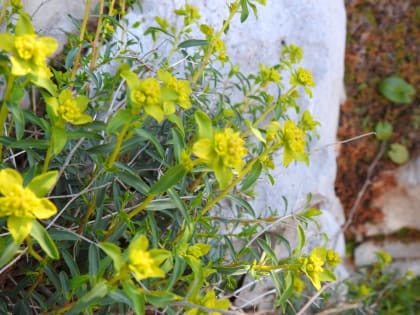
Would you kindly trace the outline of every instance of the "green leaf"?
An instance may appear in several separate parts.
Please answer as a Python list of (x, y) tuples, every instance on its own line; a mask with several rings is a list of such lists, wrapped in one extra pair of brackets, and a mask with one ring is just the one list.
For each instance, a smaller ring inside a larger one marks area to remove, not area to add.
[(24, 134), (25, 128), (25, 119), (22, 108), (18, 106), (10, 106), (8, 107), (14, 119), (14, 123), (16, 134), (16, 138), (17, 140), (21, 140)]
[(74, 47), (69, 51), (68, 52), (65, 61), (65, 65), (64, 65), (67, 70), (71, 69), (73, 65), (74, 61), (74, 60), (76, 56), (79, 52), (79, 47)]
[(251, 187), (257, 180), (259, 178), (262, 171), (262, 165), (260, 161), (257, 161), (253, 166), (251, 170), (244, 179), (242, 183), (241, 190), (241, 191), (245, 191)]
[(384, 121), (386, 122), (380, 122), (376, 124), (375, 128), (376, 136), (378, 140), (389, 140), (392, 135), (393, 129), (392, 125), (388, 122)]
[(268, 243), (267, 240), (261, 239), (257, 239), (257, 242), (260, 247), (264, 252), (265, 254), (269, 256), (272, 261), (273, 264), (278, 264), (278, 260), (271, 244)]
[(404, 145), (398, 143), (394, 143), (390, 145), (390, 149), (388, 151), (388, 156), (393, 162), (398, 164), (402, 164), (406, 163), (409, 159), (409, 153), (407, 149)]
[(67, 142), (67, 134), (64, 128), (57, 127), (53, 127), (51, 136), (51, 140), (53, 144), (53, 148), (52, 152), (54, 156), (58, 155), (63, 149), (65, 146)]
[(158, 181), (153, 184), (149, 191), (149, 194), (157, 194), (162, 193), (166, 191), (172, 187), (177, 183), (182, 180), (182, 179), (186, 174), (187, 172), (183, 165), (177, 165), (168, 169), (165, 173)]
[(58, 178), (58, 171), (49, 171), (45, 173), (44, 173), (33, 178), (27, 186), (31, 191), (35, 193), (37, 197), (42, 197), (46, 195), (51, 189), (55, 184)]
[(161, 144), (158, 140), (153, 134), (149, 132), (144, 129), (140, 128), (136, 128), (135, 130), (136, 134), (140, 136), (140, 137), (149, 141), (153, 144), (157, 151), (159, 155), (159, 156), (162, 160), (165, 158), (165, 154), (163, 148)]
[(20, 10), (19, 14), (19, 18), (17, 24), (16, 23), (15, 34), (18, 36), (20, 36), (28, 34), (35, 34), (35, 31), (32, 25), (30, 16), (26, 13)]
[(293, 274), (291, 271), (287, 271), (285, 278), (284, 285), (284, 289), (277, 301), (276, 304), (276, 306), (280, 306), (284, 305), (287, 301), (292, 295), (293, 291), (293, 282), (294, 282), (293, 278)]
[(203, 284), (205, 279), (202, 266), (201, 265), (201, 261), (193, 256), (188, 255), (184, 257), (186, 261), (191, 268), (192, 269), (193, 279), (191, 283), (187, 294), (186, 295), (186, 299), (190, 301), (194, 300), (198, 294)]
[(403, 79), (397, 76), (392, 76), (385, 79), (380, 82), (378, 87), (380, 92), (388, 99), (396, 103), (408, 104), (412, 102), (416, 91), (414, 87), (409, 84)]
[(248, 3), (247, 0), (240, 0), (241, 9), (241, 13), (240, 20), (242, 24), (248, 17), (249, 15)]
[(191, 222), (191, 216), (188, 215), (187, 210), (184, 203), (176, 192), (172, 189), (169, 189), (167, 190), (171, 200), (175, 206), (179, 209), (186, 222), (189, 223)]
[(126, 280), (122, 282), (122, 284), (124, 293), (129, 297), (132, 303), (132, 306), (134, 311), (136, 315), (141, 315), (145, 314), (145, 303), (144, 296), (139, 290), (135, 284), (130, 280)]
[(40, 246), (49, 257), (53, 259), (59, 259), (59, 253), (57, 247), (56, 247), (54, 242), (51, 238), (46, 229), (36, 220), (34, 220), (32, 224), (32, 228), (30, 233), (33, 238), (38, 242)]
[(256, 128), (252, 126), (252, 123), (250, 121), (246, 120), (245, 122), (248, 127), (250, 129), (257, 139), (263, 143), (266, 143), (266, 141), (262, 135), (259, 129)]
[(336, 276), (335, 275), (332, 271), (328, 269), (324, 269), (319, 275), (321, 281), (334, 281), (336, 280)]
[(145, 295), (145, 300), (148, 304), (149, 303), (158, 308), (165, 308), (171, 302), (175, 300), (179, 300), (182, 298), (180, 298), (176, 295), (174, 293), (162, 291), (149, 291), (149, 294)]
[(306, 242), (306, 238), (305, 233), (303, 228), (299, 223), (297, 227), (298, 237), (298, 244), (296, 248), (296, 252), (295, 255), (300, 255), (301, 252)]
[(31, 82), (39, 87), (43, 88), (51, 94), (51, 95), (56, 96), (57, 94), (57, 87), (49, 78), (41, 76), (36, 76), (31, 74), (27, 74), (28, 78)]
[(111, 118), (107, 125), (106, 130), (106, 131), (108, 135), (117, 134), (120, 128), (131, 121), (132, 117), (132, 114), (130, 110), (120, 110)]
[(197, 124), (198, 128), (198, 138), (202, 139), (203, 138), (212, 139), (213, 137), (213, 128), (211, 119), (203, 112), (199, 110), (197, 110), (195, 114), (195, 120)]
[(306, 211), (299, 215), (300, 216), (307, 218), (311, 218), (315, 216), (318, 216), (322, 214), (322, 211), (318, 209), (314, 208), (310, 208), (306, 210)]
[(102, 281), (97, 283), (89, 292), (85, 293), (73, 307), (69, 310), (68, 314), (79, 314), (86, 308), (90, 305), (94, 303), (96, 303), (97, 299), (99, 299), (105, 297), (109, 291), (109, 289), (106, 280), (102, 280)]
[(98, 273), (99, 267), (99, 254), (97, 246), (94, 244), (90, 244), (88, 253), (89, 271), (89, 275), (90, 275), (92, 279), (94, 279)]
[[(116, 173), (116, 175), (121, 181), (137, 190), (139, 192), (143, 194), (143, 195), (147, 195), (149, 191), (149, 188), (145, 182), (136, 174), (130, 171), (126, 170), (124, 170), (124, 171)], [(121, 165), (117, 162), (113, 165), (118, 167)]]
[(122, 266), (123, 266), (124, 262), (120, 247), (112, 243), (106, 242), (104, 242), (99, 244), (101, 249), (113, 260), (115, 270), (116, 270), (118, 273)]
[(1, 268), (9, 262), (14, 256), (17, 252), (20, 247), (18, 243), (17, 245), (13, 240), (7, 244), (5, 248), (2, 249), (0, 256), (0, 268)]
[(184, 41), (179, 44), (178, 43), (178, 48), (186, 48), (198, 46), (208, 46), (209, 44), (210, 43), (206, 40), (193, 39), (189, 39)]

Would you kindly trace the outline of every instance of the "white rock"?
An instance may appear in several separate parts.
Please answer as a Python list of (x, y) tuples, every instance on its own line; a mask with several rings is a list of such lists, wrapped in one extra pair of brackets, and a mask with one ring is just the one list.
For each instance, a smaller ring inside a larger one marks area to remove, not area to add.
[(396, 181), (396, 185), (381, 195), (376, 197), (374, 204), (376, 207), (380, 208), (384, 216), (382, 221), (378, 223), (366, 225), (367, 235), (388, 234), (395, 232), (403, 228), (407, 228), (420, 229), (420, 155), (392, 173)]
[(396, 269), (403, 273), (410, 271), (420, 276), (420, 242), (408, 243), (404, 243), (397, 241), (388, 241), (375, 243), (371, 241), (368, 241), (357, 247), (355, 251), (355, 265), (361, 267), (369, 265), (377, 261), (376, 252), (381, 251), (385, 251), (392, 257), (393, 261), (389, 268), (392, 270)]
[[(77, 20), (83, 19), (86, 4), (87, 0), (21, 0), (25, 10), (32, 18), (35, 28), (40, 35), (47, 36), (51, 36), (57, 39), (59, 46), (57, 53), (61, 51), (63, 47), (67, 42), (67, 35), (70, 33), (77, 33), (78, 31), (77, 25), (71, 20), (70, 15)], [(98, 0), (91, 0), (91, 10), (100, 1)]]

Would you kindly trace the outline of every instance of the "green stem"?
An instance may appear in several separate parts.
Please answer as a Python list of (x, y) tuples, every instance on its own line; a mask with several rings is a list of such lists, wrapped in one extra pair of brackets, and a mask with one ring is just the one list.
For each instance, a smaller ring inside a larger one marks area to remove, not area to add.
[(5, 0), (5, 1), (1, 10), (0, 15), (0, 25), (2, 24), (5, 14), (6, 16), (7, 9), (9, 5), (10, 0)]
[(91, 0), (86, 0), (86, 4), (85, 8), (84, 17), (81, 25), (79, 37), (79, 50), (74, 61), (74, 64), (72, 69), (71, 78), (71, 82), (73, 83), (76, 77), (77, 71), (80, 65), (80, 61), (82, 48), (82, 44), (86, 30), (87, 24), (89, 19), (91, 3)]
[(139, 206), (134, 209), (129, 213), (128, 214), (128, 218), (132, 219), (132, 218), (146, 208), (150, 203), (150, 202), (154, 200), (156, 196), (156, 194), (150, 194)]
[(111, 168), (116, 160), (120, 152), (121, 146), (124, 139), (127, 133), (129, 128), (131, 125), (131, 123), (126, 123), (128, 124), (125, 124), (120, 132), (119, 132), (117, 140), (115, 145), (114, 150), (108, 160), (107, 164), (109, 168)]
[(50, 138), (50, 141), (44, 161), (43, 167), (42, 169), (42, 173), (46, 173), (48, 169), (49, 164), (52, 156), (52, 151), (54, 146), (54, 142), (52, 138)]
[[(8, 114), (7, 101), (10, 97), (15, 78), (11, 73), (8, 78), (7, 85), (1, 109), (0, 110), (0, 136), (4, 136), (4, 129)], [(2, 145), (0, 142), (0, 162), (2, 159)]]
[(231, 10), (229, 15), (227, 19), (225, 20), (221, 29), (216, 33), (214, 37), (211, 41), (207, 50), (203, 58), (203, 60), (201, 64), (199, 69), (195, 72), (192, 78), (191, 83), (192, 87), (194, 87), (200, 76), (201, 76), (205, 69), (213, 52), (214, 44), (215, 40), (219, 39), (226, 30), (234, 16), (237, 12), (237, 10)]
[(259, 160), (262, 155), (257, 157), (252, 160), (247, 165), (233, 181), (227, 186), (225, 188), (221, 193), (205, 205), (203, 209), (202, 209), (200, 213), (201, 217), (205, 215), (210, 209), (220, 201), (226, 197), (242, 179), (243, 178), (250, 172), (255, 163)]

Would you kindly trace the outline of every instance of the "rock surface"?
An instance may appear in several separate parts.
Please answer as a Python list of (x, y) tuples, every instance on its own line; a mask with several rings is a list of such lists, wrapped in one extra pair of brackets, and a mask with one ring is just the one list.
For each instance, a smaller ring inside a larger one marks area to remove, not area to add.
[(380, 209), (384, 216), (380, 223), (366, 225), (366, 233), (368, 236), (382, 234), (390, 234), (404, 228), (420, 229), (420, 155), (390, 174), (395, 181), (395, 185), (381, 195), (374, 201), (374, 205)]
[(376, 261), (377, 261), (375, 253), (379, 251), (386, 251), (393, 259), (389, 269), (396, 269), (402, 273), (410, 271), (417, 275), (420, 275), (420, 243), (403, 243), (399, 241), (392, 241), (376, 242), (368, 241), (356, 248), (355, 255), (355, 265), (360, 267), (369, 265)]
[[(55, 37), (59, 44), (59, 48), (57, 52), (61, 51), (63, 47), (67, 42), (67, 35), (70, 33), (76, 33), (78, 29), (76, 24), (71, 20), (70, 16), (80, 21), (83, 17), (87, 0), (22, 0), (25, 10), (32, 18), (35, 28), (40, 35)], [(100, 1), (98, 0), (91, 0), (91, 10)]]

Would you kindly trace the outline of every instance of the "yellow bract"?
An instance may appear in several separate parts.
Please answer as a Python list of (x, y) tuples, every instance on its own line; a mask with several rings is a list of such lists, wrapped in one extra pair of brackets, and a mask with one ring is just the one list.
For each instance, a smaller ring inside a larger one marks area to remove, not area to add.
[[(205, 296), (196, 298), (194, 302), (199, 305), (209, 308), (224, 310), (228, 310), (230, 305), (230, 303), (228, 299), (222, 299), (218, 300), (217, 301), (215, 292), (213, 290), (206, 292)], [(206, 314), (215, 315), (221, 315), (221, 313), (217, 312), (205, 312), (197, 308), (195, 308), (186, 312), (186, 315), (208, 315)]]
[(283, 163), (286, 167), (294, 160), (305, 161), (305, 142), (304, 134), (303, 130), (296, 125), (294, 121), (289, 120), (284, 123), (284, 126), (282, 132), (282, 139), (284, 146), (284, 150)]
[(138, 281), (148, 278), (157, 277), (164, 277), (164, 272), (158, 267), (161, 262), (154, 257), (161, 251), (157, 250), (147, 250), (149, 243), (147, 237), (143, 235), (141, 235), (131, 243), (128, 254), (129, 254), (129, 258), (128, 267)]
[(88, 123), (92, 121), (92, 117), (88, 115), (83, 113), (86, 109), (88, 104), (88, 98), (85, 96), (81, 96), (73, 97), (71, 90), (64, 90), (59, 94), (58, 98), (52, 97), (46, 98), (46, 102), (50, 107), (55, 116), (60, 120), (69, 122), (75, 125), (80, 125)]
[(223, 187), (229, 183), (232, 177), (232, 169), (238, 171), (243, 167), (244, 163), (243, 158), (247, 155), (247, 150), (245, 147), (245, 142), (241, 137), (239, 133), (230, 128), (226, 128), (222, 130), (212, 133), (213, 139), (205, 138), (200, 139), (193, 144), (193, 152), (197, 157), (201, 159), (214, 170), (215, 174), (220, 186)]
[(23, 76), (29, 74), (39, 77), (50, 77), (52, 74), (47, 65), (46, 60), (48, 56), (54, 53), (58, 46), (58, 45), (55, 39), (50, 37), (37, 37), (28, 16), (21, 14), (17, 23), (16, 30), (16, 35), (5, 33), (0, 34), (0, 49), (11, 53), (10, 60), (12, 64), (11, 73), (16, 76)]
[(158, 71), (158, 79), (154, 78), (147, 78), (140, 80), (137, 75), (125, 67), (121, 72), (121, 76), (125, 78), (130, 89), (130, 94), (131, 106), (134, 116), (140, 113), (142, 109), (149, 115), (156, 119), (160, 123), (165, 116), (169, 116), (175, 113), (177, 103), (182, 109), (187, 109), (191, 107), (190, 95), (192, 90), (188, 81), (186, 80), (179, 80), (177, 79), (167, 71), (161, 70)]
[(8, 217), (7, 226), (15, 242), (19, 244), (24, 240), (31, 230), (33, 220), (37, 219), (46, 219), (54, 215), (57, 211), (57, 210), (54, 204), (46, 198), (41, 198), (34, 192), (28, 188), (23, 186), (23, 180), (20, 174), (16, 171), (12, 169), (4, 169), (0, 171), (0, 192), (2, 196), (0, 199), (0, 217)]

